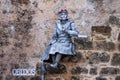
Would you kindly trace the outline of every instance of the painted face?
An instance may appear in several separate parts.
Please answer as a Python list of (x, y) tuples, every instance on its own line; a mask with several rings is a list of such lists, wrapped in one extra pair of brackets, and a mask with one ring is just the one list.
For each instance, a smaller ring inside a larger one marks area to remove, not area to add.
[(60, 20), (66, 20), (68, 16), (67, 13), (61, 13), (60, 16)]

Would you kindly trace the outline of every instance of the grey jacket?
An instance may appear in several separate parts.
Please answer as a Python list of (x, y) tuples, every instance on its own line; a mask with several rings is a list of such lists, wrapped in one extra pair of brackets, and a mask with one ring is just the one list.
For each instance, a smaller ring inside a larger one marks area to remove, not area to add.
[(42, 60), (48, 60), (49, 58), (49, 54), (55, 54), (57, 52), (61, 54), (70, 55), (74, 55), (75, 54), (74, 45), (71, 38), (73, 36), (78, 36), (79, 33), (77, 28), (74, 22), (73, 21), (69, 21), (67, 22), (63, 25), (59, 22), (58, 21), (55, 25), (55, 27), (54, 31), (53, 36), (49, 44), (45, 50), (44, 51), (42, 56)]

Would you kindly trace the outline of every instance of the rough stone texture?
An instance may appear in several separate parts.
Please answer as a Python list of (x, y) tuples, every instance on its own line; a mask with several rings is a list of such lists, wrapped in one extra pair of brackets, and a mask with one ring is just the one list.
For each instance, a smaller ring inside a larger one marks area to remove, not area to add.
[(120, 50), (120, 43), (118, 46), (119, 52)]
[(97, 76), (96, 80), (108, 80), (106, 78), (98, 77)]
[(72, 56), (63, 56), (62, 60), (60, 61), (65, 62), (70, 62), (74, 63), (79, 62), (84, 62), (85, 60), (85, 59), (82, 54), (84, 54), (80, 52), (76, 52), (76, 54)]
[(71, 80), (80, 80), (80, 78), (75, 76), (71, 76), (70, 79)]
[(91, 68), (90, 70), (90, 74), (93, 75), (97, 75), (97, 68)]
[(67, 73), (66, 66), (64, 65), (59, 64), (57, 68), (52, 68), (48, 63), (46, 66), (46, 70), (47, 72), (45, 73), (50, 74), (58, 74)]
[(114, 51), (115, 48), (115, 44), (112, 42), (107, 42), (106, 49), (108, 51)]
[(111, 27), (107, 26), (93, 26), (92, 29), (93, 34), (95, 32), (96, 33), (100, 33), (104, 35), (109, 35), (110, 37), (111, 33)]
[(106, 42), (104, 41), (100, 42), (96, 42), (96, 46), (97, 50), (105, 50), (106, 48)]
[(36, 77), (33, 77), (29, 80), (41, 80), (40, 76), (34, 76)]
[(1, 74), (0, 79), (2, 80), (3, 79)]
[(120, 70), (119, 68), (115, 68), (109, 67), (107, 68), (102, 68), (101, 72), (99, 72), (103, 75), (110, 75), (113, 74), (111, 75), (118, 74), (119, 74)]
[(120, 32), (118, 36), (118, 40), (120, 43)]
[(93, 49), (93, 42), (84, 40), (85, 39), (75, 38), (74, 42), (75, 42), (76, 49), (80, 49), (81, 51), (81, 49), (85, 50), (89, 50)]
[(19, 3), (20, 5), (25, 4), (26, 5), (30, 3), (30, 1), (28, 0), (11, 0), (11, 4), (15, 5), (19, 5), (15, 3)]
[(117, 16), (112, 15), (112, 16), (109, 17), (109, 22), (112, 24), (120, 25), (120, 18)]
[(100, 41), (101, 42), (96, 42), (96, 46), (97, 50), (101, 50), (110, 51), (114, 51), (115, 47), (115, 44), (112, 42)]
[(89, 57), (89, 63), (96, 63), (105, 62), (109, 62), (110, 58), (110, 56), (106, 53), (92, 53)]
[(39, 63), (37, 63), (36, 66), (36, 73), (39, 74), (41, 73), (41, 69), (40, 71), (42, 65)]
[(118, 76), (114, 79), (116, 80), (120, 80), (120, 76)]
[(5, 54), (1, 53), (0, 56), (0, 58), (4, 58), (5, 56)]
[(120, 54), (114, 54), (112, 58), (112, 62), (110, 63), (113, 65), (115, 65), (118, 66), (116, 65), (120, 66), (120, 61), (119, 63), (120, 58)]
[(79, 67), (76, 67), (72, 69), (71, 72), (73, 74), (82, 74), (80, 73), (87, 74), (88, 73), (88, 69)]
[[(60, 63), (59, 68), (57, 69), (49, 68), (51, 67), (47, 66), (46, 65), (47, 73), (45, 76), (47, 80), (68, 80), (72, 79), (77, 80), (95, 80), (93, 79), (100, 80), (109, 80), (113, 79), (119, 80), (119, 76), (115, 76), (120, 74), (118, 68), (120, 65), (119, 53), (120, 51), (120, 7), (120, 0), (0, 0), (0, 80), (39, 80), (40, 78), (40, 68), (41, 64), (37, 64), (40, 63), (40, 58), (43, 51), (49, 42), (52, 36), (54, 27), (54, 23), (58, 20), (58, 16), (57, 13), (60, 9), (65, 8), (69, 11), (69, 16), (76, 24), (80, 33), (82, 34), (86, 34), (91, 38), (87, 39), (75, 38), (73, 41), (75, 42), (75, 46), (77, 54), (74, 56), (64, 56)], [(12, 72), (12, 69), (16, 69), (18, 68), (36, 68), (37, 72), (38, 73), (34, 76), (26, 77), (20, 76), (22, 77), (14, 77), (11, 72)], [(100, 76), (101, 77), (95, 78), (98, 76)], [(118, 53), (119, 54), (114, 54), (114, 53)]]

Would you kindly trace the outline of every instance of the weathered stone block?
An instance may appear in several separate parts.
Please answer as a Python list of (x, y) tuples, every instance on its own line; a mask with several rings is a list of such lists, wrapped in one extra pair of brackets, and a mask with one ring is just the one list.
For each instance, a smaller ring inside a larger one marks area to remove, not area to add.
[(89, 61), (89, 63), (96, 63), (105, 62), (109, 62), (110, 58), (110, 56), (106, 53), (96, 53), (98, 52), (91, 54), (88, 59)]
[(44, 79), (47, 80), (56, 80), (53, 78), (46, 78), (48, 79)]
[(100, 4), (103, 4), (103, 0), (98, 1), (100, 0), (86, 0), (93, 3), (96, 2)]
[[(14, 77), (11, 75), (7, 75), (5, 79), (6, 80), (14, 80)], [(0, 80), (2, 80), (1, 78)]]
[(21, 62), (20, 64), (20, 68), (26, 68), (26, 69), (30, 67), (30, 66), (29, 62)]
[(86, 43), (85, 41), (84, 48), (85, 50), (89, 50), (93, 49), (93, 42), (89, 41), (87, 41)]
[(28, 4), (31, 2), (28, 0), (11, 0), (11, 4), (16, 5), (16, 3), (18, 3), (22, 5), (23, 4), (27, 5)]
[(109, 62), (110, 58), (110, 57), (111, 56), (106, 53), (101, 53), (99, 56), (101, 62)]
[(87, 68), (75, 67), (76, 68), (72, 68), (71, 73), (74, 74), (83, 74), (81, 73), (86, 74), (88, 73), (88, 69)]
[(21, 63), (25, 63), (26, 65), (27, 60), (27, 56), (22, 56), (27, 53), (23, 53), (21, 54), (20, 52), (19, 56), (18, 56), (21, 62)]
[(84, 59), (82, 53), (78, 52), (74, 55), (72, 56), (63, 56), (61, 61), (64, 62), (76, 62), (74, 63), (78, 62), (86, 60)]
[(41, 73), (41, 69), (40, 71), (42, 64), (41, 63), (37, 63), (36, 66), (36, 73), (39, 74)]
[(118, 46), (119, 52), (120, 50), (120, 43)]
[(120, 66), (120, 54), (114, 54), (111, 61), (111, 64), (116, 66)]
[(61, 78), (57, 78), (54, 80), (64, 80)]
[(107, 68), (102, 68), (100, 74), (103, 75), (111, 75), (114, 74), (112, 75), (117, 74), (120, 72), (120, 69), (118, 68), (106, 67)]
[(98, 77), (96, 77), (96, 80), (108, 80), (106, 78)]
[(34, 76), (36, 77), (33, 77), (29, 80), (41, 80), (40, 76)]
[(108, 42), (106, 46), (106, 50), (109, 51), (113, 51), (115, 48), (115, 44), (112, 42)]
[(20, 52), (19, 57), (27, 57), (27, 53), (21, 53)]
[(71, 75), (70, 80), (79, 80), (81, 79), (77, 76), (72, 76)]
[(0, 79), (1, 80), (3, 80), (3, 76), (1, 74)]
[(8, 65), (6, 63), (2, 62), (0, 62), (0, 75), (4, 74), (2, 75), (4, 75), (8, 69)]
[(16, 77), (15, 76), (13, 80), (27, 80), (27, 77), (19, 76)]
[(75, 41), (75, 48), (78, 49), (91, 50), (93, 49), (93, 42), (84, 40), (85, 39), (75, 38), (74, 43)]
[(115, 47), (115, 44), (112, 42), (100, 41), (102, 42), (96, 42), (96, 46), (97, 50), (101, 50), (110, 51), (114, 51)]
[(10, 44), (6, 39), (5, 41), (1, 41), (0, 43), (0, 47), (3, 46), (8, 46)]
[(90, 29), (92, 29), (92, 33), (94, 34), (98, 33), (96, 34), (101, 34), (106, 36), (110, 36), (111, 34), (111, 27), (107, 26), (94, 26)]
[(11, 70), (14, 69), (20, 68), (20, 65), (16, 63), (10, 63)]
[(14, 46), (17, 47), (22, 48), (22, 43), (15, 43)]
[(96, 42), (96, 49), (99, 50), (105, 50), (106, 48), (106, 42), (104, 41), (100, 42)]
[(113, 24), (120, 25), (120, 20), (117, 16), (113, 15), (109, 17), (109, 23)]
[(5, 54), (3, 53), (1, 53), (0, 56), (0, 58), (4, 58)]
[(114, 79), (116, 80), (120, 80), (120, 76), (118, 76)]
[(120, 43), (120, 32), (118, 36), (118, 40)]
[(36, 1), (35, 0), (32, 4), (37, 8), (38, 6), (38, 2)]
[(97, 68), (91, 68), (90, 70), (90, 74), (93, 75), (97, 75)]
[(49, 74), (58, 74), (67, 73), (66, 66), (62, 64), (59, 64), (57, 68), (54, 68), (52, 67), (48, 64), (47, 63), (45, 67), (46, 69), (46, 73)]

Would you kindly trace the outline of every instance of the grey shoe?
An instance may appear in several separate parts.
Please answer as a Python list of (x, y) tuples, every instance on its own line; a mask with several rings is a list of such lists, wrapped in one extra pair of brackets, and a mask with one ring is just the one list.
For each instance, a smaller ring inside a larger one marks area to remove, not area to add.
[(51, 67), (56, 68), (57, 68), (58, 64), (59, 63), (53, 63), (55, 64), (50, 64)]

